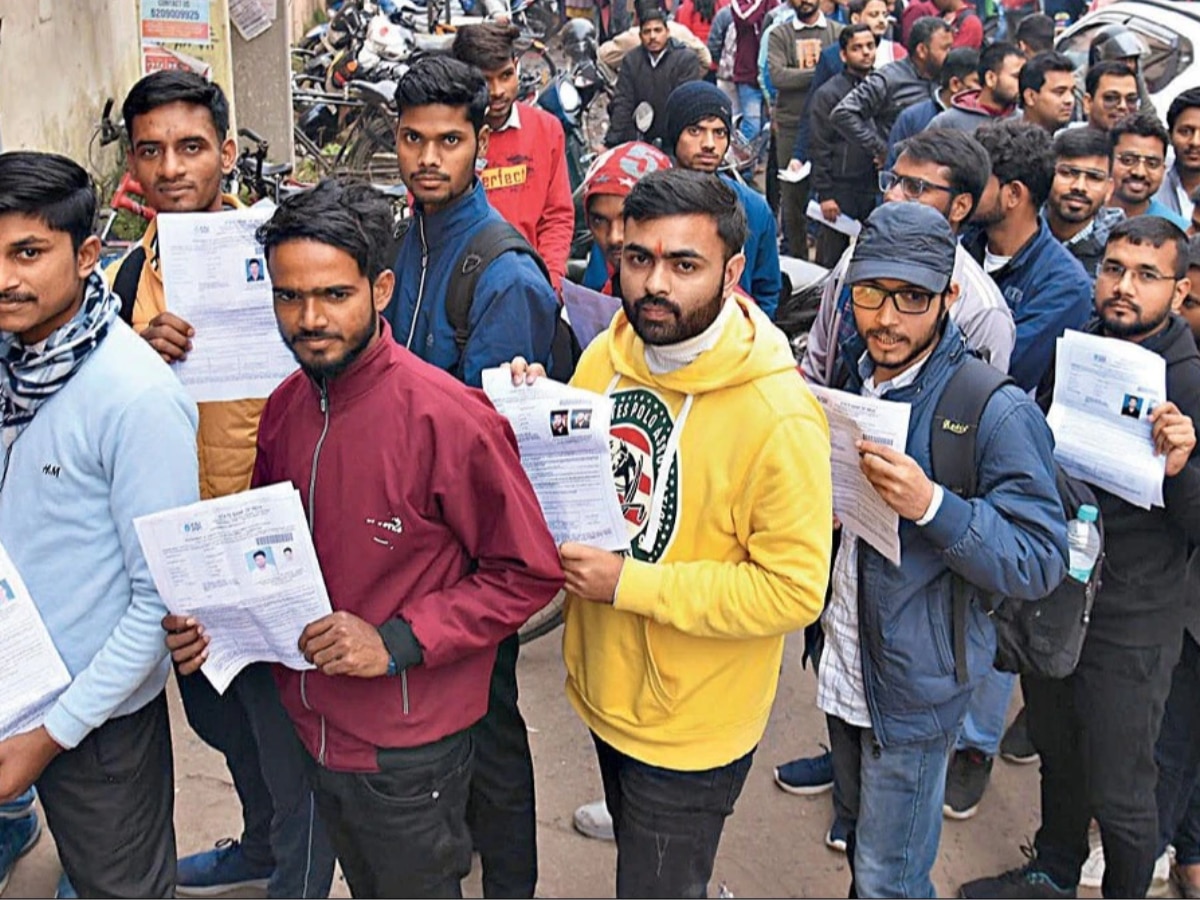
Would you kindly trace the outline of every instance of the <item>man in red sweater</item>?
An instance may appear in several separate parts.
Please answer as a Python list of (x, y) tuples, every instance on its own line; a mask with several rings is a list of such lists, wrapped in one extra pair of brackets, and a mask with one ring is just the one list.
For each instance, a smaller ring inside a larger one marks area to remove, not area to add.
[[(472, 727), (486, 712), (497, 645), (554, 596), (564, 581), (555, 544), (520, 462), (512, 429), (483, 396), (398, 345), (381, 313), (393, 295), (390, 205), (369, 187), (326, 182), (285, 200), (258, 233), (270, 271), (278, 329), (301, 367), (273, 392), (261, 414), (253, 486), (288, 482), (299, 487), (333, 612), (305, 626), (298, 644), (313, 670), (274, 669), (280, 697), (306, 753), (318, 807), (353, 897), (462, 897), (460, 881), (471, 869), (472, 840), (466, 820), (473, 756)], [(166, 638), (181, 675), (203, 665), (208, 639), (191, 618)]]
[(904, 9), (902, 16), (902, 30), (905, 41), (913, 24), (919, 18), (925, 16), (936, 16), (942, 18), (951, 28), (954, 38), (953, 47), (967, 47), (978, 50), (982, 47), (984, 35), (982, 22), (973, 4), (964, 0), (917, 0)]
[(515, 42), (520, 33), (516, 27), (498, 22), (464, 26), (458, 30), (451, 52), (458, 60), (481, 69), (488, 83), (490, 103), (486, 119), (489, 135), (485, 164), (480, 176), (491, 205), (511, 224), (518, 229), (545, 262), (556, 290), (560, 290), (572, 241), (575, 218), (565, 154), (565, 135), (557, 118), (532, 105), (516, 102), (519, 80)]

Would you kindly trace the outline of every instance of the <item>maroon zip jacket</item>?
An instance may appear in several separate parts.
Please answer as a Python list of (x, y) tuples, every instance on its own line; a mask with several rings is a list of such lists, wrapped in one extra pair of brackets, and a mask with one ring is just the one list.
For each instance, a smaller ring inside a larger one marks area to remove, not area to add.
[(424, 745), (473, 725), (486, 711), (496, 645), (552, 599), (564, 582), (556, 547), (520, 462), (513, 431), (482, 394), (424, 362), (394, 342), (385, 321), (380, 336), (349, 369), (322, 387), (298, 371), (272, 392), (261, 417), (253, 485), (290, 482), (300, 491), (333, 609), (349, 611), (377, 627), (406, 634), (413, 651), (400, 675), (367, 679), (274, 667), (282, 699), (307, 750), (326, 768), (342, 771), (378, 771), (376, 750)]

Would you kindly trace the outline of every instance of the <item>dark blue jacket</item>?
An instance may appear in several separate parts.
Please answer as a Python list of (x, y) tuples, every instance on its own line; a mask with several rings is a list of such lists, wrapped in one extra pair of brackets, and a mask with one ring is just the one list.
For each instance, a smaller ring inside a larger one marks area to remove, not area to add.
[[(1014, 255), (1008, 264), (991, 275), (1013, 313), (1016, 330), (1015, 344), (1008, 373), (1023, 390), (1034, 391), (1052, 363), (1056, 340), (1066, 329), (1081, 329), (1093, 313), (1094, 284), (1081, 264), (1054, 236), (1040, 215), (1038, 232)], [(982, 264), (987, 241), (986, 233), (977, 227), (965, 235), (962, 242), (975, 259)]]
[[(971, 601), (966, 627), (968, 684), (956, 681), (951, 618), (953, 571), (984, 592), (1033, 601), (1047, 596), (1068, 571), (1066, 526), (1055, 482), (1052, 434), (1036, 404), (1018, 388), (1010, 385), (993, 394), (982, 416), (978, 434), (978, 497), (967, 501), (946, 490), (938, 512), (924, 528), (901, 518), (899, 529), (903, 561), (898, 568), (863, 541), (859, 541), (858, 596), (861, 655), (867, 700), (875, 735), (883, 747), (927, 740), (958, 733), (974, 686), (992, 669), (996, 644), (994, 628), (981, 602)], [(962, 365), (967, 350), (955, 323), (947, 320), (942, 338), (913, 384), (884, 395), (888, 400), (912, 404), (906, 451), (930, 476), (930, 428), (937, 402), (951, 375)], [(846, 389), (859, 394), (870, 363), (852, 374)]]
[(776, 220), (768, 204), (761, 194), (732, 178), (726, 178), (728, 182), (738, 194), (746, 214), (748, 226), (748, 235), (744, 248), (746, 266), (739, 284), (758, 304), (764, 313), (774, 321), (782, 286), (778, 248)]
[(944, 110), (934, 97), (907, 108), (901, 112), (888, 135), (888, 153), (884, 168), (890, 170), (898, 155), (898, 144), (924, 130), (937, 115)]
[(488, 203), (479, 179), (468, 192), (437, 213), (427, 214), (418, 205), (413, 221), (402, 242), (395, 262), (396, 283), (392, 299), (384, 313), (396, 340), (425, 361), (453, 374), (472, 387), (480, 387), (482, 370), (521, 356), (548, 364), (559, 306), (554, 290), (534, 260), (522, 252), (507, 252), (496, 258), (479, 278), (469, 317), (469, 336), (461, 357), (444, 304), (451, 273), (472, 234), (488, 222), (502, 218)]

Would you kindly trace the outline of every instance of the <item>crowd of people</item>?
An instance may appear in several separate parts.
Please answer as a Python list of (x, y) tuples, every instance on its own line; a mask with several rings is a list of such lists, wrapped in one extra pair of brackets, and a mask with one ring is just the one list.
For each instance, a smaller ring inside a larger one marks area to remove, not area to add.
[[(1200, 237), (1189, 238), (1200, 199), (1200, 88), (1179, 94), (1159, 120), (1127, 39), (1103, 35), (1082, 81), (1054, 45), (1053, 4), (1006, 2), (995, 17), (963, 1), (686, 0), (674, 13), (643, 4), (620, 73), (607, 143), (576, 192), (592, 245), (580, 283), (621, 303), (609, 327), (577, 356), (560, 305), (576, 217), (558, 122), (518, 97), (517, 30), (501, 23), (462, 27), (449, 54), (421, 58), (398, 82), (396, 150), (412, 213), (398, 237), (389, 199), (365, 184), (330, 179), (284, 199), (257, 233), (279, 331), (299, 366), (269, 397), (195, 404), (172, 373), (198, 335), (167, 303), (156, 222), (131, 252), (101, 272), (94, 186), (78, 163), (48, 152), (0, 153), (0, 541), (24, 580), (72, 679), (37, 727), (0, 741), (0, 889), (47, 824), (64, 867), (58, 897), (202, 896), (252, 886), (272, 897), (328, 897), (337, 861), (354, 897), (455, 897), (478, 852), (485, 897), (534, 897), (538, 875), (534, 768), (517, 688), (518, 627), (563, 590), (566, 695), (594, 742), (604, 798), (575, 812), (581, 832), (617, 843), (617, 897), (706, 897), (722, 832), (743, 788), (775, 699), (786, 636), (803, 630), (829, 751), (777, 764), (774, 781), (789, 794), (832, 793), (828, 846), (848, 856), (851, 897), (930, 897), (943, 820), (976, 815), (997, 757), (1040, 765), (1040, 826), (1026, 862), (956, 887), (962, 897), (1074, 897), (1081, 882), (1120, 898), (1177, 888), (1200, 897), (1200, 600), (1193, 546), (1200, 542)], [(1092, 485), (1105, 531), (1100, 583), (1076, 668), (1063, 679), (997, 670), (993, 599), (1039, 603), (1069, 577), (1068, 522), (1049, 424), (1057, 341), (1072, 330), (1137, 344), (1165, 361), (1167, 398), (1141, 414), (1163, 466), (1162, 505), (1145, 509)], [(195, 616), (166, 614), (133, 529), (135, 517), (285, 481), (298, 488), (333, 609), (296, 637), (311, 670), (254, 662), (220, 694), (202, 673), (211, 639)], [(614, 403), (609, 448), (631, 548), (623, 554), (553, 539), (523, 468), (513, 430), (480, 392), (483, 371), (502, 364), (517, 385), (560, 373)], [(221, 184), (237, 155), (223, 88), (189, 72), (157, 72), (138, 81), (123, 100), (129, 170), (158, 214), (220, 212), (242, 206)], [(906, 452), (868, 436), (856, 443), (862, 475), (899, 521), (897, 563), (834, 517), (829, 425), (810, 384), (909, 406)], [(177, 859), (173, 763), (165, 685), (173, 670), (189, 727), (225, 759), (242, 809), (241, 838)], [(801, 360), (773, 320), (785, 296), (779, 254), (808, 257), (829, 269)], [(730, 143), (769, 130), (764, 191), (727, 170)], [(958, 449), (970, 486), (939, 478), (935, 430), (973, 433)], [(944, 417), (947, 405), (988, 384), (969, 426)], [(676, 28), (707, 30), (708, 62), (673, 37)], [(854, 239), (829, 226), (844, 215), (862, 227)], [(465, 272), (473, 272), (465, 309), (453, 309)], [(1018, 679), (1023, 707), (1005, 730)]]

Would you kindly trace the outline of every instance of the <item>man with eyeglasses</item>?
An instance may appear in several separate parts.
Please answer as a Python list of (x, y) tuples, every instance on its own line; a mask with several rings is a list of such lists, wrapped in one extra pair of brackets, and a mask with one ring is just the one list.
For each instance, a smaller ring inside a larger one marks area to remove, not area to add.
[(1104, 206), (1111, 191), (1112, 146), (1110, 137), (1105, 133), (1090, 128), (1075, 128), (1062, 131), (1054, 140), (1055, 169), (1049, 195), (1042, 213), (1051, 232), (1082, 265), (1089, 277), (1093, 277), (1112, 228), (1126, 217), (1122, 209)]
[(966, 615), (966, 682), (957, 679), (953, 662), (930, 649), (944, 645), (950, 632), (951, 580), (957, 575), (977, 587), (979, 596), (1045, 597), (1066, 572), (1066, 534), (1055, 483), (1051, 432), (1034, 404), (1022, 390), (1009, 384), (992, 393), (979, 422), (978, 492), (969, 501), (933, 482), (929, 438), (940, 397), (962, 367), (976, 365), (949, 313), (960, 291), (953, 279), (957, 242), (949, 222), (928, 205), (898, 202), (882, 205), (868, 217), (847, 268), (857, 344), (865, 349), (846, 373), (845, 391), (911, 405), (906, 454), (867, 439), (857, 443), (863, 473), (881, 497), (900, 517), (901, 562), (897, 567), (843, 526), (822, 627), (817, 699), (829, 727), (835, 793), (846, 799), (849, 828), (847, 846), (853, 881), (850, 897), (937, 897), (930, 875), (939, 845), (947, 763), (975, 689), (992, 669), (996, 636), (983, 604), (972, 599)]
[[(905, 141), (893, 169), (880, 173), (879, 184), (886, 206), (924, 206), (938, 213), (954, 235), (969, 218), (983, 191), (991, 167), (985, 151), (971, 135), (959, 130), (929, 129)], [(958, 291), (956, 302), (948, 305), (948, 314), (972, 352), (999, 370), (1007, 373), (1015, 338), (1014, 318), (999, 290), (975, 260), (956, 242), (954, 248), (953, 279)], [(868, 347), (855, 329), (848, 269), (852, 253), (846, 252), (826, 282), (820, 308), (800, 367), (808, 380), (827, 386), (844, 383)], [(816, 783), (828, 784), (832, 774), (820, 783), (814, 773), (829, 773), (829, 755), (791, 760), (777, 767), (774, 776), (781, 789), (797, 794), (811, 793)], [(828, 846), (844, 845), (853, 799), (833, 791), (834, 821), (826, 839)], [(994, 719), (972, 702), (966, 713), (966, 735), (982, 731), (981, 721)], [(1002, 720), (992, 727), (997, 743), (1004, 724)], [(903, 250), (897, 249), (893, 259), (903, 260)]]
[[(937, 209), (956, 235), (972, 215), (986, 184), (991, 168), (985, 151), (971, 135), (957, 130), (929, 129), (906, 140), (892, 169), (879, 173), (878, 184), (885, 204), (896, 202), (914, 202)], [(949, 310), (970, 348), (998, 369), (1007, 373), (1015, 339), (1014, 319), (998, 288), (965, 249), (957, 248), (954, 277), (961, 290), (958, 300)], [(808, 380), (825, 385), (836, 383), (840, 366), (853, 366), (856, 356), (843, 361), (839, 339), (854, 335), (851, 318), (847, 315), (850, 299), (845, 273), (851, 255), (845, 253), (826, 281), (819, 312), (811, 331), (801, 369)]]
[[(1161, 217), (1141, 216), (1120, 223), (1111, 233), (1095, 284), (1095, 318), (1084, 331), (1134, 343), (1166, 360), (1166, 399), (1145, 416), (1155, 451), (1164, 458), (1163, 505), (1142, 509), (1093, 486), (1106, 531), (1103, 570), (1079, 664), (1068, 678), (1056, 680), (1022, 676), (1029, 732), (1041, 762), (1041, 825), (1035, 838), (1033, 860), (1021, 868), (963, 885), (959, 896), (994, 898), (1074, 898), (1081, 869), (1089, 851), (1087, 833), (1091, 818), (1099, 822), (1105, 861), (1103, 893), (1106, 897), (1146, 897), (1159, 851), (1159, 830), (1155, 794), (1158, 775), (1154, 755), (1174, 667), (1180, 656), (1190, 585), (1187, 575), (1189, 549), (1200, 541), (1200, 465), (1193, 422), (1200, 413), (1200, 357), (1189, 325), (1176, 314), (1190, 291), (1185, 234)], [(1039, 400), (1046, 409), (1053, 393), (1053, 368), (1039, 390)]]
[(995, 281), (1015, 318), (1016, 342), (1008, 374), (1026, 391), (1034, 390), (1050, 365), (1055, 342), (1067, 328), (1081, 328), (1091, 313), (1090, 280), (1080, 263), (1056, 240), (1039, 213), (1049, 194), (1054, 175), (1054, 158), (1049, 133), (1037, 126), (1015, 120), (986, 125), (974, 133), (991, 158), (991, 176), (973, 218), (974, 228), (964, 239), (965, 246)]
[(1082, 108), (1089, 127), (1106, 132), (1110, 131), (1121, 118), (1140, 109), (1140, 99), (1135, 71), (1123, 62), (1107, 61), (1091, 66), (1086, 77)]
[(1122, 209), (1128, 218), (1144, 215), (1162, 216), (1186, 232), (1188, 221), (1162, 203), (1156, 196), (1165, 175), (1165, 161), (1170, 139), (1168, 133), (1155, 114), (1145, 111), (1121, 119), (1111, 131), (1113, 142), (1113, 182), (1112, 205)]

